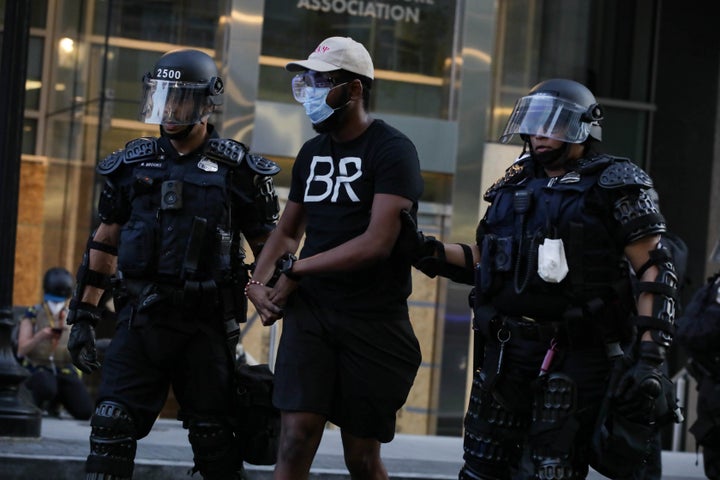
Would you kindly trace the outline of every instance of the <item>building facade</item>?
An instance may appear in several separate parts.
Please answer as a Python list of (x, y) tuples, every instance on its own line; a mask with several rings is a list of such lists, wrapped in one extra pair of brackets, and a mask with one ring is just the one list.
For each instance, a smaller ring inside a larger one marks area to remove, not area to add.
[[(223, 135), (246, 143), (252, 150), (278, 162), (284, 168), (275, 181), (285, 195), (295, 152), (314, 133), (301, 107), (293, 100), (290, 88), (291, 74), (282, 68), (288, 61), (305, 57), (323, 38), (333, 35), (350, 36), (366, 45), (375, 61), (376, 75), (370, 111), (404, 131), (417, 144), (426, 185), (419, 212), (422, 230), (448, 241), (471, 242), (483, 208), (482, 193), (521, 151), (521, 145), (499, 145), (497, 139), (516, 100), (542, 79), (565, 76), (589, 85), (604, 108), (603, 151), (628, 157), (652, 173), (669, 226), (686, 240), (690, 249), (689, 275), (696, 285), (719, 266), (706, 260), (718, 236), (718, 101), (720, 46), (712, 18), (700, 2), (673, 2), (656, 0), (207, 0), (203, 2), (159, 0), (31, 0), (31, 21), (16, 257), (14, 304), (31, 304), (39, 297), (42, 272), (55, 264), (75, 270), (97, 218), (94, 210), (100, 185), (93, 169), (99, 160), (137, 136), (158, 135), (157, 129), (136, 120), (143, 75), (163, 52), (178, 47), (200, 48), (216, 58), (226, 84), (224, 109), (214, 120)], [(400, 413), (399, 432), (460, 435), (471, 359), (471, 315), (467, 305), (468, 287), (415, 274), (411, 316), (423, 348), (423, 365), (406, 407)], [(252, 317), (245, 327), (245, 348), (259, 361), (271, 360), (277, 331), (261, 327)]]

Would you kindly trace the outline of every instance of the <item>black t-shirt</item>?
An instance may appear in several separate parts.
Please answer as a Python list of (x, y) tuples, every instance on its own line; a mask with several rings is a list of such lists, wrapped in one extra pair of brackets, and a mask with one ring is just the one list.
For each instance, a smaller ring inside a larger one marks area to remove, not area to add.
[[(380, 120), (375, 120), (360, 137), (345, 143), (333, 142), (328, 134), (318, 135), (304, 144), (294, 163), (289, 200), (303, 204), (306, 215), (306, 238), (301, 253), (301, 259), (338, 246), (363, 233), (368, 228), (374, 194), (391, 194), (411, 199), (415, 207), (424, 188), (416, 148), (404, 134)], [(336, 309), (391, 312), (407, 311), (407, 298), (411, 292), (410, 263), (393, 254), (389, 259), (358, 270), (303, 277), (302, 290), (320, 303)]]

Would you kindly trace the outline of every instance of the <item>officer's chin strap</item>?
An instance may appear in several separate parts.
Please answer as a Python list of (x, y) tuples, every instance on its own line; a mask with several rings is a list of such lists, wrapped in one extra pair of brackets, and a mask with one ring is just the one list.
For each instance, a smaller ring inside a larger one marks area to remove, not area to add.
[(561, 166), (567, 161), (567, 153), (569, 149), (569, 143), (563, 142), (561, 147), (540, 153), (535, 152), (530, 145), (530, 151), (533, 158), (538, 164), (544, 168), (556, 168)]

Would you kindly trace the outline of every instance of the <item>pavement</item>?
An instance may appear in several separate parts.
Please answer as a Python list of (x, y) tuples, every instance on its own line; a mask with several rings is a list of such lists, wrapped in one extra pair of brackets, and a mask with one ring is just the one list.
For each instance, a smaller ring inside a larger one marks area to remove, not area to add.
[[(34, 480), (38, 479), (67, 480), (83, 479), (84, 462), (89, 450), (89, 422), (63, 418), (42, 417), (40, 438), (0, 437), (0, 480)], [(393, 441), (382, 446), (382, 455), (391, 479), (414, 480), (456, 480), (462, 461), (462, 438), (452, 437), (397, 434)], [(187, 438), (187, 431), (182, 429), (180, 422), (167, 419), (159, 419), (148, 436), (138, 442), (134, 478), (139, 480), (200, 479), (199, 473), (189, 478), (188, 473), (192, 466), (192, 453)], [(350, 478), (344, 464), (339, 430), (330, 427), (325, 432), (311, 471), (310, 480), (345, 480)], [(705, 478), (702, 468), (702, 454), (663, 451), (663, 479), (692, 479)], [(250, 480), (268, 480), (272, 478), (272, 466), (245, 465)], [(588, 479), (606, 478), (591, 470)]]

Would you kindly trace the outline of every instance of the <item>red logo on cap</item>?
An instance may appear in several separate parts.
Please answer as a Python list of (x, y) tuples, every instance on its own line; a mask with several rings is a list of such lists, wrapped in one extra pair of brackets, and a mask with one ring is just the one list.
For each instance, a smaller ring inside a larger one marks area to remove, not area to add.
[(331, 49), (330, 48), (324, 45), (319, 45), (316, 49), (315, 51), (318, 53), (324, 53)]

